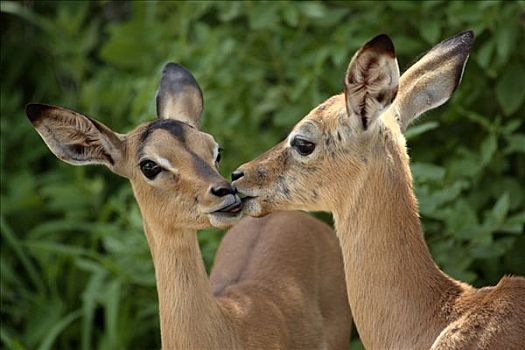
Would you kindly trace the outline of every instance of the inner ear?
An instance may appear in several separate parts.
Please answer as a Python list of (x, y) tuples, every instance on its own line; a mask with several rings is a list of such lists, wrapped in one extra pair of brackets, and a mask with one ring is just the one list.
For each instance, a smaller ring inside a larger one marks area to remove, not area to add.
[(61, 107), (42, 104), (27, 104), (26, 109), (26, 114), (36, 130), (53, 153), (60, 159), (68, 163), (75, 165), (100, 164), (105, 165), (118, 174), (122, 175), (122, 163), (124, 148), (124, 141), (115, 133), (101, 123), (95, 120), (74, 111)]
[(470, 51), (474, 42), (474, 34), (471, 30), (458, 34), (436, 45), (405, 72), (400, 79), (400, 90), (393, 107), (395, 107), (400, 118), (401, 129), (404, 131), (411, 121), (415, 119), (423, 113), (444, 103), (450, 98), (460, 82)]
[(167, 63), (163, 70), (159, 88), (156, 99), (157, 110), (157, 114), (160, 119), (173, 119), (181, 121), (191, 125), (196, 128), (199, 128), (200, 120), (203, 109), (203, 99), (202, 92), (197, 82), (193, 76), (187, 69), (180, 65), (175, 63)]
[(344, 83), (345, 87), (345, 94), (347, 111), (350, 117), (357, 116), (365, 130), (377, 119), (383, 110), (391, 104), (397, 93), (399, 78), (399, 70), (395, 54), (394, 46), (391, 40), (388, 36), (383, 34), (376, 37), (368, 42), (355, 54), (350, 63), (347, 70)]

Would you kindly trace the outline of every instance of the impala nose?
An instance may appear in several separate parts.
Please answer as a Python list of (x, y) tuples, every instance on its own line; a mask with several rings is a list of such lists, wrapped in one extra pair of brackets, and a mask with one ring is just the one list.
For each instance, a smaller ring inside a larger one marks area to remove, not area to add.
[(235, 181), (239, 179), (244, 176), (244, 172), (243, 172), (239, 170), (235, 170), (231, 175), (232, 182), (233, 181)]
[(229, 183), (225, 183), (211, 187), (210, 192), (214, 195), (218, 197), (222, 197), (232, 194), (230, 195), (235, 195), (236, 191), (233, 189)]

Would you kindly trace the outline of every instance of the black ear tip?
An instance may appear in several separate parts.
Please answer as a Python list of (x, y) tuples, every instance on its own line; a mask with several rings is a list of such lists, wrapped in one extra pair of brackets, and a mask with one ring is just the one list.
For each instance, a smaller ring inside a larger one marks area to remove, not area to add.
[(465, 37), (471, 39), (469, 40), (474, 40), (475, 36), (474, 32), (472, 31), (474, 30), (469, 30), (465, 31), (459, 34)]
[(166, 63), (163, 69), (163, 72), (175, 71), (178, 70), (183, 69), (181, 70), (186, 70), (183, 66), (177, 63), (173, 62), (170, 62)]
[(200, 88), (194, 76), (190, 71), (180, 64), (172, 62), (168, 62), (163, 68), (161, 80), (160, 84), (161, 90), (171, 90), (175, 91), (181, 86), (192, 85), (200, 90)]
[(25, 106), (25, 110), (26, 114), (29, 119), (33, 124), (38, 123), (38, 122), (45, 114), (46, 113), (43, 113), (53, 107), (45, 104), (30, 103)]
[(469, 51), (470, 50), (474, 43), (475, 39), (475, 35), (473, 31), (471, 30), (464, 32), (463, 39), (463, 41), (467, 43), (468, 47)]
[(391, 39), (388, 35), (384, 34), (380, 34), (375, 37), (366, 43), (362, 50), (372, 50), (376, 51), (380, 53), (387, 54), (393, 57), (395, 56), (395, 48), (393, 43)]
[(459, 33), (452, 37), (445, 40), (440, 44), (443, 45), (447, 45), (445, 46), (451, 45), (462, 48), (464, 51), (469, 52), (472, 47), (475, 40), (475, 35), (473, 31), (472, 30), (468, 30)]
[(470, 49), (470, 48), (474, 42), (475, 38), (475, 35), (473, 31), (472, 30), (468, 30), (460, 33), (456, 36), (456, 40), (460, 41), (466, 46)]
[(166, 64), (165, 65), (162, 72), (163, 76), (167, 76), (166, 75), (174, 77), (189, 77), (193, 78), (193, 76), (191, 72), (186, 68), (180, 64), (174, 62), (170, 62)]

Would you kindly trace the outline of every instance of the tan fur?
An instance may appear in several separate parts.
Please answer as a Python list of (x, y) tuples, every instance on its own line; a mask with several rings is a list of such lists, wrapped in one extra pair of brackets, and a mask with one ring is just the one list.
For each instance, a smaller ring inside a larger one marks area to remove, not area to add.
[[(365, 347), (371, 349), (523, 349), (525, 345), (525, 279), (521, 277), (503, 277), (497, 286), (478, 289), (450, 278), (436, 266), (423, 239), (403, 132), (408, 122), (421, 113), (446, 101), (458, 84), (472, 41), (472, 34), (467, 32), (439, 44), (401, 77), (398, 96), (383, 114), (361, 113), (365, 108), (352, 109), (352, 103), (363, 107), (376, 105), (379, 101), (368, 101), (375, 90), (388, 89), (386, 82), (396, 80), (395, 69), (384, 68), (378, 74), (374, 65), (355, 64), (359, 54), (352, 61), (345, 80), (348, 87), (352, 75), (391, 75), (391, 79), (383, 78), (362, 84), (361, 96), (348, 96), (353, 90), (346, 88), (346, 94), (332, 97), (313, 110), (296, 125), (287, 140), (277, 145), (256, 159), (241, 166), (237, 173), (244, 174), (233, 183), (239, 191), (249, 196), (243, 209), (248, 215), (261, 216), (275, 210), (319, 210), (332, 212), (344, 259), (348, 296), (356, 326)], [(297, 135), (316, 144), (315, 151), (303, 157), (290, 143)], [(376, 55), (375, 62), (395, 58), (378, 50), (371, 50)], [(368, 44), (358, 52), (367, 51)], [(353, 69), (365, 69), (357, 74)], [(398, 87), (391, 87), (390, 94)]]
[[(104, 164), (116, 173), (129, 179), (142, 214), (145, 232), (154, 262), (158, 290), (162, 348), (167, 349), (218, 349), (347, 349), (351, 328), (351, 315), (347, 300), (342, 257), (335, 234), (325, 225), (305, 214), (295, 212), (277, 213), (263, 219), (245, 218), (226, 235), (219, 249), (210, 281), (205, 270), (197, 239), (197, 230), (211, 225), (228, 226), (239, 218), (213, 212), (238, 198), (217, 170), (216, 157), (217, 145), (212, 136), (196, 129), (200, 116), (199, 103), (195, 99), (198, 94), (188, 82), (188, 73), (175, 66), (165, 68), (186, 76), (183, 83), (170, 78), (178, 75), (168, 71), (168, 78), (163, 80), (168, 89), (159, 91), (160, 116), (165, 119), (141, 125), (126, 135), (119, 135), (95, 120), (61, 107), (31, 104), (26, 109), (31, 121), (48, 146), (60, 159), (73, 164)], [(153, 180), (148, 180), (139, 167), (143, 159), (154, 160), (164, 168)], [(221, 186), (232, 191), (224, 196), (213, 195), (212, 188)], [(185, 104), (191, 99), (191, 109), (176, 105), (181, 101)], [(182, 121), (175, 118), (181, 109), (186, 110)], [(192, 98), (178, 95), (189, 91)]]

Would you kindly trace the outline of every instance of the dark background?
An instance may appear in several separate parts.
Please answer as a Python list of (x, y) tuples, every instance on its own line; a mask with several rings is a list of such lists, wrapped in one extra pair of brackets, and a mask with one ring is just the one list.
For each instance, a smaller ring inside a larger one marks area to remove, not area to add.
[[(525, 5), (524, 1), (340, 2), (200, 2), (196, 3), (144, 2), (1, 2), (1, 343), (7, 349), (142, 349), (160, 347), (154, 275), (140, 217), (128, 182), (101, 167), (72, 167), (54, 158), (25, 117), (23, 105), (33, 101), (66, 106), (96, 118), (122, 133), (155, 116), (154, 97), (162, 67), (166, 61), (180, 62), (192, 71), (203, 89), (205, 101), (204, 130), (213, 134), (224, 148), (222, 171), (224, 175), (281, 140), (298, 120), (326, 98), (342, 91), (342, 78), (350, 58), (358, 47), (378, 33), (388, 33), (394, 41), (401, 69), (406, 69), (416, 58), (441, 40), (471, 28), (477, 37), (463, 80), (450, 102), (420, 119), (406, 134), (427, 242), (437, 263), (449, 274), (477, 286), (496, 283), (505, 273), (525, 274), (525, 210), (525, 138), (524, 129), (525, 67)], [(222, 233), (208, 229), (199, 235), (206, 263), (209, 268)]]

